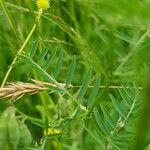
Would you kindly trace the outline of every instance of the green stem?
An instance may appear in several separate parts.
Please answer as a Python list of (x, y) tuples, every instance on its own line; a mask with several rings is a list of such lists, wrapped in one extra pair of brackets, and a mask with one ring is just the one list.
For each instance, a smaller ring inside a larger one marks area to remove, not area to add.
[[(36, 19), (37, 19), (35, 24), (33, 26), (28, 36), (21, 47), (14, 59), (9, 68), (8, 71), (7, 71), (2, 83), (1, 87), (4, 87), (5, 84), (11, 71), (13, 68), (13, 66), (16, 62), (19, 54), (21, 54), (25, 47), (32, 35), (36, 28), (42, 14), (43, 10), (41, 8), (39, 11)], [(0, 1), (3, 3), (4, 3), (3, 0)]]
[(27, 43), (31, 37), (33, 33), (36, 28), (36, 26), (38, 25), (34, 24), (28, 36), (23, 44), (15, 57), (8, 70), (3, 80), (1, 87), (3, 87), (5, 84), (12, 69), (13, 69), (13, 65), (16, 63), (18, 56), (24, 49)]

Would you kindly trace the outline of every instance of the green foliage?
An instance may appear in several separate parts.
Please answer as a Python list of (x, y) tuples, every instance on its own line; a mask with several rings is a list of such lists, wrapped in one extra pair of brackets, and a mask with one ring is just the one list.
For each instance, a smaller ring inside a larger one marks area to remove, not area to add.
[(15, 113), (15, 109), (10, 107), (5, 110), (1, 116), (0, 121), (1, 121), (0, 132), (0, 149), (15, 150), (19, 149), (20, 146), (24, 146), (22, 147), (29, 146), (31, 144), (32, 140), (31, 134), (27, 127), (23, 122), (16, 118)]
[[(40, 16), (35, 1), (0, 0), (0, 80), (2, 84), (5, 72), (6, 72), (15, 56), (17, 61), (11, 67), (13, 68), (10, 73), (7, 82), (21, 81), (26, 82), (40, 81), (46, 83), (48, 88), (44, 91), (31, 96), (31, 95), (24, 96), (19, 100), (14, 102), (2, 99), (0, 101), (0, 150), (60, 150), (64, 149), (73, 150), (106, 150), (148, 150), (150, 145), (149, 118), (149, 93), (150, 48), (149, 39), (150, 31), (149, 26), (150, 22), (149, 19), (150, 15), (149, 11), (150, 1), (131, 0), (130, 2), (125, 0), (113, 0), (109, 1), (99, 0), (68, 0), (66, 1), (58, 0), (54, 2), (50, 1), (51, 7)], [(18, 54), (18, 51), (26, 40), (24, 51)], [(34, 24), (37, 26), (30, 36), (29, 35)], [(28, 35), (31, 40), (27, 40)]]
[[(110, 97), (112, 101), (112, 108), (113, 109), (109, 110), (107, 105), (101, 104), (102, 105), (96, 107), (94, 111), (95, 120), (94, 121), (99, 128), (101, 132), (105, 137), (105, 139), (107, 143), (107, 148), (110, 149), (134, 149), (135, 144), (135, 140), (136, 124), (139, 117), (139, 111), (142, 110), (138, 108), (138, 112), (136, 107), (137, 105), (140, 107), (142, 106), (138, 105), (137, 98), (139, 92), (137, 90), (130, 88), (132, 89), (125, 89), (125, 92), (127, 93), (122, 94), (120, 98), (122, 99), (119, 101), (115, 99), (111, 94)], [(129, 97), (129, 92), (133, 92), (133, 97)], [(127, 98), (129, 101), (129, 103), (126, 102)], [(119, 91), (124, 91), (124, 90), (119, 89), (121, 90)], [(128, 144), (129, 142), (130, 144), (130, 145)], [(129, 104), (130, 102), (130, 106)]]

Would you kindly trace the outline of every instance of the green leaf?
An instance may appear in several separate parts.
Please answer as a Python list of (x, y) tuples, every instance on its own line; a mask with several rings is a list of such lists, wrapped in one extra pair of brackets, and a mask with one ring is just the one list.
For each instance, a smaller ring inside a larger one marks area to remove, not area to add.
[(73, 56), (71, 63), (69, 67), (67, 75), (66, 86), (67, 86), (72, 82), (74, 75), (76, 64), (76, 56)]
[(131, 144), (128, 146), (132, 146), (134, 138), (131, 137), (133, 137), (133, 133), (130, 132), (126, 132), (120, 131), (120, 133), (113, 137), (113, 141), (117, 146), (122, 147), (123, 150), (123, 147), (127, 146), (129, 142)]
[(47, 70), (51, 64), (53, 60), (54, 59), (56, 54), (57, 54), (57, 49), (55, 50), (50, 54), (52, 55), (49, 55), (48, 59), (46, 61), (44, 66), (44, 70)]
[(33, 42), (30, 54), (31, 59), (35, 54), (38, 48), (38, 40), (37, 40)]
[(96, 81), (95, 79), (94, 88), (93, 86), (92, 91), (90, 96), (88, 100), (88, 107), (91, 107), (94, 103), (94, 101), (98, 93), (99, 89), (100, 82), (101, 80), (100, 76), (97, 76)]
[(39, 119), (35, 119), (30, 121), (32, 122), (32, 123), (40, 127), (44, 128), (45, 127), (45, 123), (41, 120)]
[(46, 79), (44, 80), (51, 82), (55, 84), (57, 84), (57, 81), (44, 70), (36, 63), (31, 59), (28, 57), (24, 55), (20, 55), (19, 57), (21, 60), (22, 61), (27, 64), (33, 69), (35, 69), (38, 73), (39, 74), (44, 78), (42, 79)]
[(91, 78), (92, 73), (92, 69), (90, 69), (86, 74), (83, 81), (82, 86), (79, 93), (78, 98), (80, 101), (84, 96), (88, 87), (89, 82)]
[(9, 122), (8, 127), (9, 137), (12, 144), (15, 149), (17, 149), (18, 143), (19, 145), (20, 134), (21, 134), (23, 133), (20, 133), (19, 128), (18, 122), (15, 116), (15, 114), (11, 114), (9, 117)]
[(94, 108), (94, 117), (97, 124), (99, 128), (103, 133), (104, 135), (108, 135), (110, 133), (108, 131), (105, 127), (105, 123), (103, 118), (103, 114), (102, 116), (98, 110), (98, 108)]
[(114, 107), (121, 117), (125, 118), (126, 117), (124, 113), (124, 109), (120, 104), (114, 97), (114, 96), (110, 94), (111, 95), (109, 95), (112, 101)]
[(7, 150), (17, 150), (18, 144), (19, 146), (20, 134), (18, 121), (15, 115), (15, 109), (12, 107), (8, 107), (2, 114), (0, 120), (1, 124), (0, 125), (0, 149), (4, 149), (5, 148)]
[(60, 73), (63, 62), (63, 52), (60, 52), (58, 56), (58, 61), (54, 70), (54, 77), (56, 78), (59, 74)]
[(4, 145), (7, 149), (8, 135), (8, 126), (7, 128), (8, 124), (8, 119), (7, 118), (3, 116), (3, 113), (0, 119), (0, 149), (3, 149)]
[(26, 144), (26, 146), (31, 144), (32, 140), (31, 134), (29, 130), (26, 125), (22, 122), (20, 120), (19, 125), (19, 129), (21, 134), (20, 138), (19, 145), (25, 146)]
[(128, 36), (121, 32), (117, 31), (113, 34), (113, 35), (122, 40), (128, 43), (131, 43), (132, 39), (131, 41), (131, 37), (130, 39)]
[(124, 100), (129, 108), (130, 108), (130, 107), (132, 104), (132, 102), (125, 92), (124, 89), (118, 89), (118, 91), (123, 100), (123, 102)]
[(49, 51), (49, 47), (47, 47), (47, 49), (46, 47), (44, 51), (43, 49), (43, 51), (40, 55), (38, 59), (38, 61), (43, 61), (43, 60), (48, 53)]
[(101, 105), (101, 109), (103, 113), (105, 120), (105, 125), (108, 124), (109, 124), (109, 127), (110, 125), (112, 129), (115, 128), (116, 124), (112, 119), (109, 112), (108, 111), (105, 107)]

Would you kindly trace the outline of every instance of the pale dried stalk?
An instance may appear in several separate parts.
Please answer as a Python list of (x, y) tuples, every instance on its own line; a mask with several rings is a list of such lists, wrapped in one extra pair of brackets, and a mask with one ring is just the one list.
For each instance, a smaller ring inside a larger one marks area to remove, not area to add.
[(5, 98), (14, 99), (18, 99), (22, 97), (23, 95), (28, 94), (34, 94), (44, 90), (48, 90), (48, 88), (41, 84), (23, 83), (24, 82), (22, 82), (18, 82), (14, 83), (11, 83), (3, 88), (0, 88), (0, 97)]
[(35, 94), (39, 92), (47, 90), (48, 91), (50, 91), (50, 87), (55, 88), (62, 89), (62, 90), (66, 88), (66, 84), (62, 83), (60, 83), (57, 85), (50, 83), (40, 81), (31, 79), (33, 83), (28, 83), (20, 82), (10, 83), (6, 86), (2, 88), (0, 88), (0, 98), (7, 98), (15, 100), (17, 100), (26, 94)]

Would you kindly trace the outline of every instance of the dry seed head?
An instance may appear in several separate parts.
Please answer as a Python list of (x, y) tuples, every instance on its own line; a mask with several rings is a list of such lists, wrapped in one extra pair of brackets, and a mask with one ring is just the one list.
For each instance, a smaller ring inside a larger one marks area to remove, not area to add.
[(42, 91), (48, 91), (51, 89), (48, 87), (57, 88), (63, 90), (68, 88), (72, 88), (72, 87), (70, 84), (67, 88), (65, 83), (60, 83), (57, 85), (51, 83), (39, 81), (37, 80), (32, 79), (30, 80), (34, 83), (26, 83), (22, 82), (10, 83), (6, 86), (4, 88), (0, 88), (0, 98), (9, 98), (15, 100), (17, 100), (26, 94), (35, 94)]
[(44, 85), (40, 84), (25, 83), (21, 82), (16, 82), (18, 83), (11, 83), (7, 86), (3, 88), (0, 88), (0, 97), (5, 98), (9, 98), (15, 100), (19, 99), (21, 97), (26, 94), (34, 94), (44, 90), (47, 90), (46, 86), (45, 88)]
[(36, 3), (39, 9), (45, 10), (49, 8), (49, 0), (37, 0), (37, 2)]

